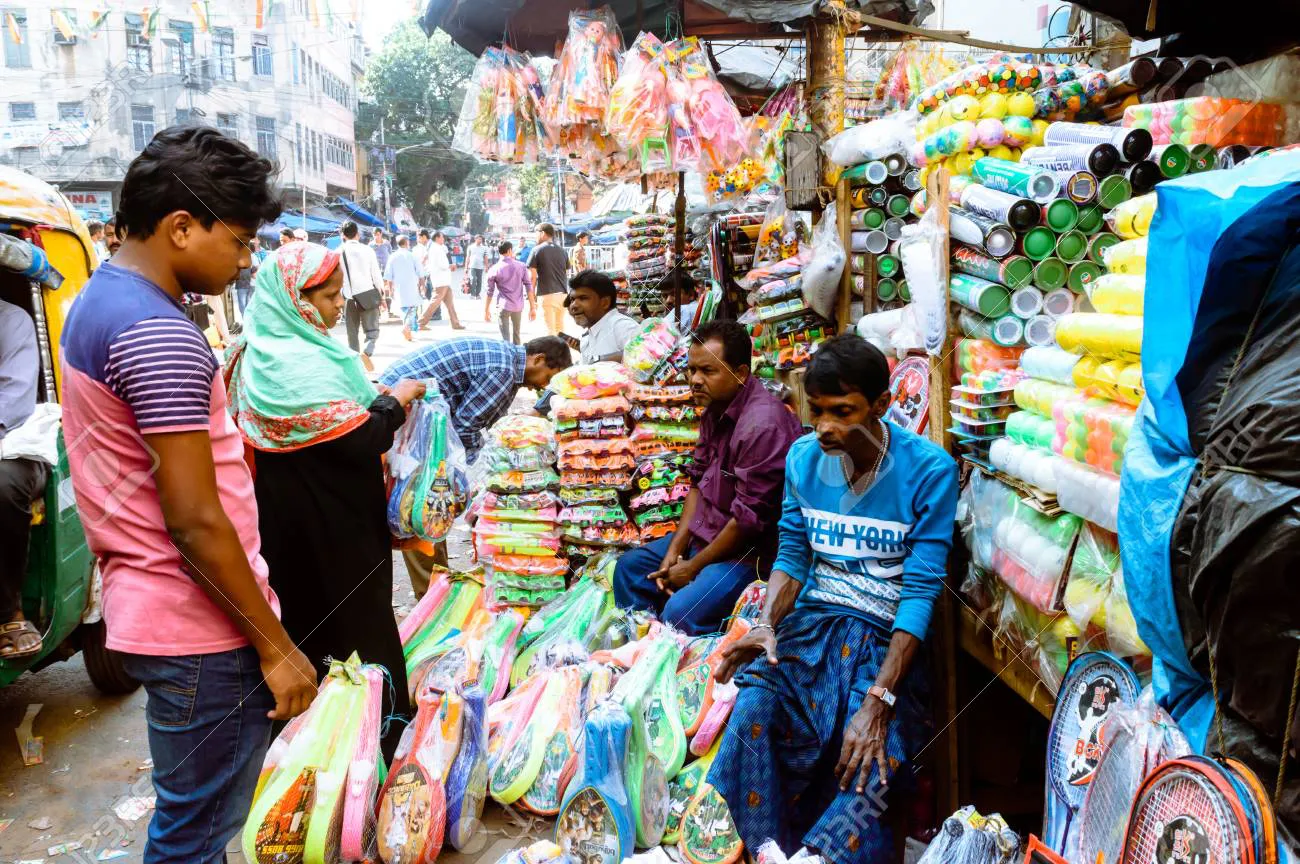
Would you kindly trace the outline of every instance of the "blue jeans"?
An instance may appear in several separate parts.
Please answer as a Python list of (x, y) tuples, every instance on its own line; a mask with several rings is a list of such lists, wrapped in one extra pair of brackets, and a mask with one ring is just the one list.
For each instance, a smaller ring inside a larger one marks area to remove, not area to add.
[[(732, 561), (714, 563), (703, 568), (693, 581), (671, 595), (660, 590), (648, 576), (658, 569), (674, 535), (669, 535), (646, 545), (629, 550), (617, 562), (614, 575), (615, 600), (621, 608), (649, 610), (659, 613), (660, 619), (690, 636), (718, 632), (745, 587), (757, 578), (757, 571), (751, 563)], [(698, 550), (692, 549), (687, 559)]]
[(256, 651), (251, 646), (212, 654), (167, 657), (122, 654), (124, 669), (143, 684), (147, 693), (146, 714), (157, 806), (150, 823), (143, 864), (211, 864), (224, 861), (224, 849), (246, 819), (270, 737), (272, 722), (267, 716), (275, 701), (265, 684)]
[(251, 286), (247, 288), (236, 287), (236, 297), (238, 309), (241, 316), (242, 316), (251, 298), (253, 289)]

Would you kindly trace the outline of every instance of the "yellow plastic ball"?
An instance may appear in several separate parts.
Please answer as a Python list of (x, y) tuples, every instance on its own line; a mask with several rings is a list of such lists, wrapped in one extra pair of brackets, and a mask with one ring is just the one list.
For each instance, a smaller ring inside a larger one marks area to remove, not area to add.
[(1000, 119), (1007, 115), (1007, 97), (1001, 93), (991, 92), (980, 97), (980, 118)]
[(1015, 92), (1006, 97), (1006, 109), (1007, 113), (1013, 116), (1032, 117), (1035, 112), (1035, 107), (1033, 98), (1031, 94), (1024, 92)]

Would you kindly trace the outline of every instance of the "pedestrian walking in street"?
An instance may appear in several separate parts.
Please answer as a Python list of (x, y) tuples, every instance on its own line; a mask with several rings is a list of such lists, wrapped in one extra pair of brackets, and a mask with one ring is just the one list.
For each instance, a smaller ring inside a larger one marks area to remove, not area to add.
[[(259, 277), (248, 328), (235, 347), (226, 368), (231, 410), (244, 440), (252, 447), (263, 554), (270, 568), (270, 582), (281, 602), (283, 625), (323, 676), (331, 659), (345, 659), (355, 650), (364, 661), (385, 666), (392, 688), (385, 688), (384, 716), (409, 716), (405, 665), (392, 604), (392, 558), (381, 456), (392, 447), (394, 434), (406, 419), (405, 407), (424, 392), (423, 383), (400, 380), (382, 394), (370, 383), (356, 356), (328, 334), (344, 308), (340, 254), (315, 244), (294, 244), (267, 263)], [(391, 760), (403, 727), (393, 722), (384, 741), (385, 758)], [(389, 263), (390, 271), (403, 256), (414, 263), (403, 236)]]
[(390, 257), (384, 275), (395, 304), (402, 310), (403, 325), (402, 332), (405, 339), (411, 342), (413, 329), (419, 329), (418, 317), (420, 306), (419, 284), (426, 275), (421, 264), (409, 248), (409, 240), (405, 235), (398, 238), (398, 248)]
[(529, 305), (529, 321), (536, 319), (536, 298), (528, 268), (514, 257), (512, 244), (506, 240), (497, 248), (501, 258), (490, 270), (487, 277), (488, 288), (485, 306), (485, 321), (491, 321), (492, 301), (495, 292), (498, 300), (499, 326), (503, 340), (520, 344), (521, 317), (526, 293)]
[(445, 236), (442, 232), (436, 232), (433, 237), (433, 242), (429, 249), (426, 268), (434, 299), (418, 321), (421, 326), (427, 325), (436, 312), (445, 304), (453, 330), (466, 329), (460, 322), (455, 309), (452, 288), (452, 267), (447, 248)]
[[(372, 247), (359, 242), (357, 224), (349, 219), (341, 228), (343, 242), (340, 247), (341, 265), (344, 272), (345, 323), (349, 348), (360, 353), (362, 363), (368, 372), (374, 369), (372, 360), (379, 334), (379, 318), (384, 286), (382, 272)], [(358, 336), (358, 330), (364, 331), (366, 342), (363, 349)]]
[(172, 127), (159, 132), (127, 168), (118, 211), (124, 242), (112, 260), (101, 264), (73, 304), (63, 334), (63, 423), (78, 511), (103, 579), (102, 606), (109, 648), (120, 652), (125, 671), (143, 684), (148, 695), (145, 711), (157, 801), (143, 855), (145, 864), (215, 864), (247, 816), (274, 720), (287, 720), (307, 709), (316, 692), (317, 672), (281, 625), (258, 530), (258, 509), (242, 440), (227, 407), (227, 395), (216, 358), (203, 335), (185, 316), (179, 301), (186, 290), (219, 297), (250, 262), (249, 244), (261, 223), (276, 220), (280, 212), (272, 162), (211, 127)]
[(481, 235), (476, 235), (466, 254), (466, 263), (469, 280), (470, 295), (476, 300), (481, 296), (485, 275), (486, 262), (488, 250)]
[(568, 283), (567, 278), (568, 260), (563, 250), (554, 244), (555, 228), (547, 222), (537, 228), (537, 243), (528, 259), (528, 263), (536, 293), (540, 300), (547, 329), (550, 335), (558, 335), (564, 327), (565, 303), (568, 294)]

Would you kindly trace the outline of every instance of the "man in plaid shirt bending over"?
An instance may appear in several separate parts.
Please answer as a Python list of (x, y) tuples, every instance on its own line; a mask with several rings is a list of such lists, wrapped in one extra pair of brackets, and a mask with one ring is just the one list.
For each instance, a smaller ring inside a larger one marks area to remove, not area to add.
[[(413, 352), (390, 366), (378, 379), (381, 387), (390, 388), (400, 379), (434, 380), (450, 408), (453, 427), (466, 451), (467, 461), (473, 462), (482, 446), (482, 433), (507, 412), (521, 386), (540, 391), (545, 389), (554, 375), (571, 365), (571, 350), (563, 340), (556, 336), (538, 337), (520, 347), (495, 338), (475, 337), (455, 337), (437, 342)], [(403, 553), (417, 600), (428, 590), (432, 565), (447, 566), (446, 542), (424, 547), (407, 549)]]

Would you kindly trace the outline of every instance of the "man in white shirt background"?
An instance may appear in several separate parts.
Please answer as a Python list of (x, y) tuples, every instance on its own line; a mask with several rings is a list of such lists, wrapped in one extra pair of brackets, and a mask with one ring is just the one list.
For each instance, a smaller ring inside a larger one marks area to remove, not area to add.
[[(368, 371), (373, 371), (372, 357), (379, 335), (379, 318), (384, 286), (383, 277), (373, 247), (359, 242), (357, 224), (349, 219), (341, 228), (343, 242), (340, 247), (341, 265), (344, 272), (345, 323), (349, 348), (360, 353), (363, 364)], [(363, 351), (359, 340), (358, 329), (364, 330), (366, 341)]]
[(476, 299), (480, 297), (483, 286), (487, 255), (488, 250), (481, 235), (476, 235), (466, 252), (466, 263), (469, 279), (469, 290), (472, 297)]
[(601, 272), (589, 269), (579, 273), (570, 280), (569, 313), (578, 324), (588, 329), (579, 343), (582, 363), (589, 363), (605, 360), (621, 361), (624, 348), (641, 327), (640, 322), (616, 310), (617, 290), (611, 278)]
[(452, 329), (459, 330), (466, 329), (459, 321), (454, 305), (451, 288), (452, 280), (452, 267), (444, 235), (441, 231), (435, 233), (427, 255), (425, 268), (429, 279), (434, 300), (419, 318), (419, 326), (426, 326), (434, 314), (445, 305), (451, 322)]
[(418, 315), (420, 307), (420, 285), (425, 276), (424, 268), (411, 250), (409, 238), (401, 234), (398, 238), (398, 249), (390, 255), (384, 274), (385, 280), (389, 287), (394, 304), (401, 310), (403, 323), (402, 333), (407, 342), (412, 340), (411, 332), (413, 327), (418, 329)]
[(412, 254), (419, 264), (423, 275), (420, 284), (420, 294), (426, 300), (432, 300), (432, 293), (427, 275), (428, 258), (430, 243), (430, 234), (428, 229), (420, 228), (417, 234), (417, 241), (411, 249)]

